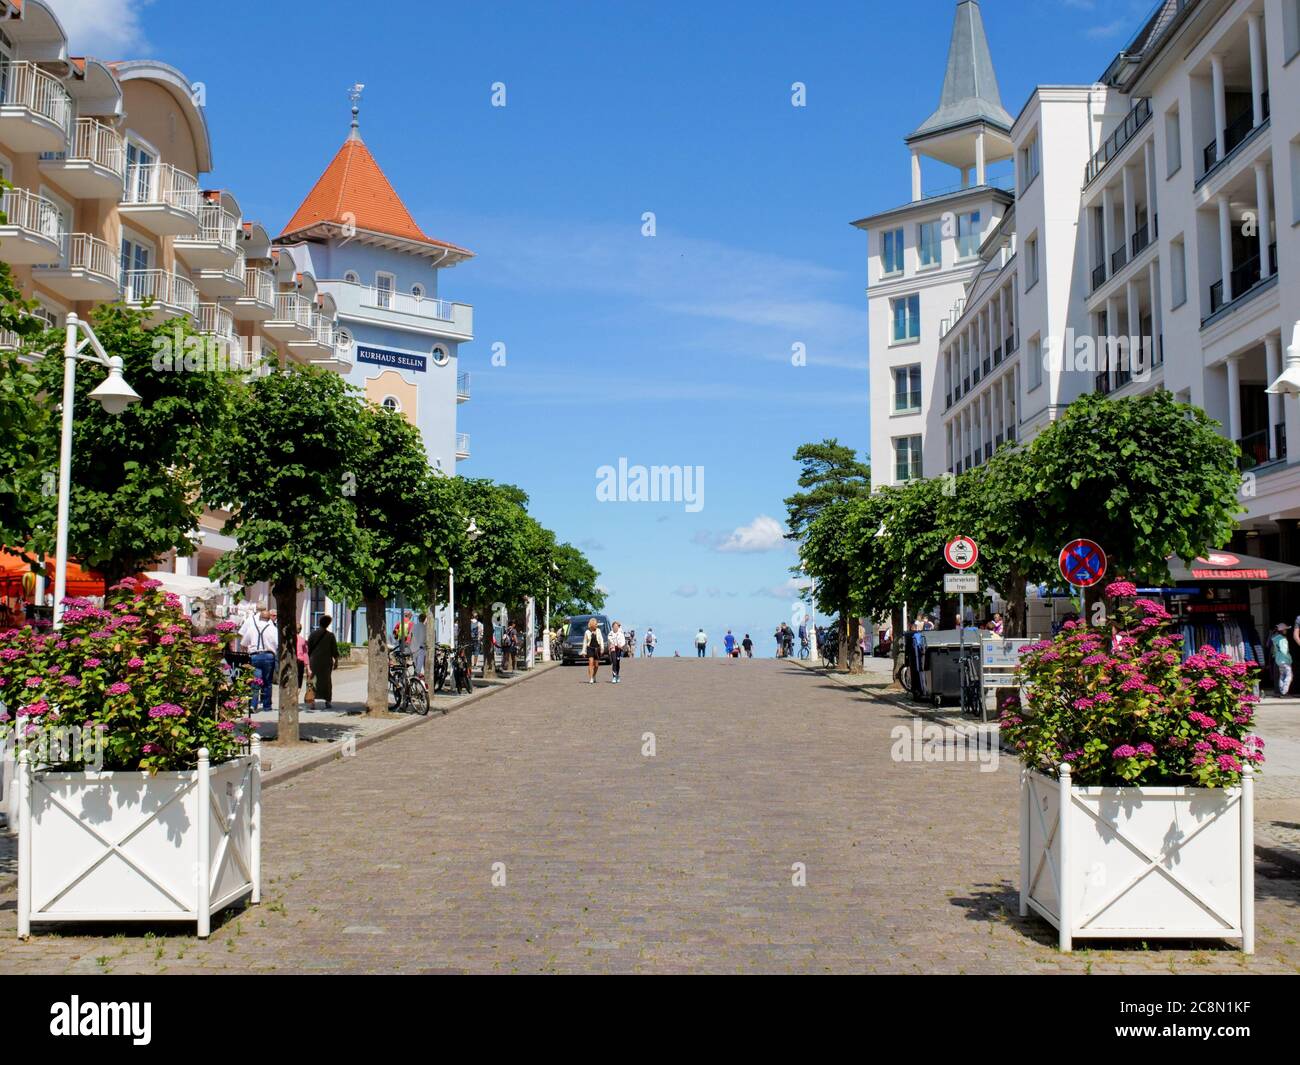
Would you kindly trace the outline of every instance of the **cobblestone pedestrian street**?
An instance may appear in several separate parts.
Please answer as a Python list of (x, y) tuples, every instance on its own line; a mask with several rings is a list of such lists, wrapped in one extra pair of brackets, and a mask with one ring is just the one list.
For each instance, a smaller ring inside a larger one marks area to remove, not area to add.
[(560, 667), (265, 792), (264, 903), (220, 918), (209, 941), (197, 941), (190, 927), (72, 929), (16, 940), (13, 888), (0, 895), (0, 970), (12, 972), (428, 972), (738, 971), (999, 972), (1297, 972), (1300, 968), (1300, 880), (1263, 857), (1257, 864), (1257, 954), (1249, 959), (1225, 944), (1104, 943), (1061, 955), (1047, 923), (1017, 916), (1017, 766), (1005, 756), (991, 773), (976, 763), (893, 762), (890, 730), (912, 720), (907, 711), (789, 662), (761, 660), (636, 659), (623, 665), (624, 683), (587, 685), (584, 670)]

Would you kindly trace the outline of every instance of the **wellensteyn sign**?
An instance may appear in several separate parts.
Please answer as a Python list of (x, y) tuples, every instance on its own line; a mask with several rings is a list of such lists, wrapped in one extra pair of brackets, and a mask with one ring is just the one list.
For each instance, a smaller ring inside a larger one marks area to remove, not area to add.
[(427, 356), (358, 345), (356, 352), (357, 361), (419, 372), (427, 372)]

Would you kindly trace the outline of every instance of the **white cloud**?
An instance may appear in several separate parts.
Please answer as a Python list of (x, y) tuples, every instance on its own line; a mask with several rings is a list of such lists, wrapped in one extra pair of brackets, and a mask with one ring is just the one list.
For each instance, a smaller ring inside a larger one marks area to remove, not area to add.
[(68, 35), (70, 54), (89, 55), (105, 59), (123, 59), (136, 57), (131, 54), (148, 49), (149, 45), (140, 22), (140, 11), (150, 0), (54, 0), (53, 9)]
[(752, 522), (733, 531), (718, 544), (717, 550), (721, 552), (738, 553), (758, 553), (779, 550), (788, 546), (781, 523), (766, 515), (759, 515)]
[(690, 598), (695, 597), (698, 593), (698, 589), (696, 585), (692, 584), (682, 584), (672, 593), (676, 596), (686, 598)]
[(800, 593), (811, 586), (812, 582), (809, 578), (791, 577), (782, 584), (765, 588), (758, 589), (753, 595), (785, 600), (792, 600), (800, 595)]

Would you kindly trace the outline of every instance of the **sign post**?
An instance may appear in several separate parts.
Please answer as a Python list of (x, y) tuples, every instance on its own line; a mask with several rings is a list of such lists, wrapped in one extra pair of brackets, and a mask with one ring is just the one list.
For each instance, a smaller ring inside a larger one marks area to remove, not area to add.
[(1107, 569), (1107, 559), (1104, 551), (1096, 542), (1085, 538), (1076, 538), (1063, 547), (1058, 558), (1058, 567), (1063, 577), (1070, 586), (1079, 589), (1082, 618), (1084, 625), (1088, 624), (1088, 615), (1086, 590), (1100, 582)]
[(945, 591), (949, 591), (951, 581), (959, 597), (958, 629), (959, 633), (959, 652), (957, 665), (959, 682), (960, 704), (963, 713), (967, 710), (967, 692), (964, 680), (964, 632), (965, 628), (964, 607), (964, 595), (967, 590), (978, 591), (978, 581), (974, 574), (968, 576), (964, 572), (972, 567), (978, 559), (979, 553), (976, 543), (969, 536), (959, 535), (948, 541), (943, 552), (945, 560), (960, 573), (945, 575)]

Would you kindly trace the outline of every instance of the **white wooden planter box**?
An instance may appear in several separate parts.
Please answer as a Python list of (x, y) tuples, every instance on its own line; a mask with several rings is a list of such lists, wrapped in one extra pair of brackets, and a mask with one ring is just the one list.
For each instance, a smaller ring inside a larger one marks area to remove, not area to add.
[(260, 902), (260, 744), (254, 739), (253, 754), (211, 767), (205, 750), (200, 750), (197, 770), (149, 774), (145, 772), (36, 772), (21, 752), (17, 779), (19, 826), (18, 936), (26, 939), (34, 922), (146, 921), (195, 921), (200, 938), (209, 935), (211, 915), (248, 895), (253, 903)]
[(1240, 789), (1215, 789), (1180, 787), (1074, 787), (1066, 765), (1057, 781), (1029, 769), (1021, 772), (1021, 916), (1032, 909), (1058, 928), (1061, 951), (1070, 951), (1074, 938), (1218, 938), (1239, 940), (1244, 953), (1254, 953), (1253, 816), (1253, 779), (1247, 766)]

